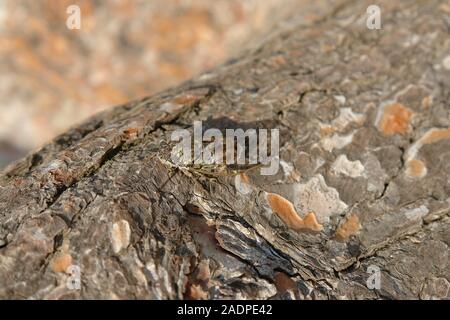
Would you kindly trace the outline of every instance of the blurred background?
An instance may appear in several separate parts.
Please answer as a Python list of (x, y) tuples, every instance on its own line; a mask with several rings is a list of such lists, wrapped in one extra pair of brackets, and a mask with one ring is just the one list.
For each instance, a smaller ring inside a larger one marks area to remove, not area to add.
[[(292, 14), (302, 14), (305, 19), (313, 20), (318, 15), (317, 6), (312, 7), (314, 0), (75, 0), (0, 0), (0, 169), (10, 162), (39, 147), (69, 127), (103, 109), (148, 95), (172, 86), (222, 62), (248, 44), (266, 34), (278, 23), (289, 19)], [(70, 30), (66, 27), (67, 7), (74, 4), (81, 8), (81, 30)], [(321, 5), (327, 7), (327, 1), (323, 1)]]

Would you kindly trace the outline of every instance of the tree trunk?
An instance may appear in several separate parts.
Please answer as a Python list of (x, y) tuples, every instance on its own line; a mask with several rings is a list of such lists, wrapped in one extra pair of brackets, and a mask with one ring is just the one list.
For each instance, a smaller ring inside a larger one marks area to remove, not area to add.
[[(63, 134), (37, 152), (7, 168), (0, 177), (0, 298), (69, 298), (220, 299), (224, 298), (305, 299), (449, 298), (450, 192), (450, 86), (450, 7), (439, 0), (415, 1), (376, 1), (381, 9), (382, 28), (371, 30), (366, 27), (367, 8), (373, 1), (352, 0), (331, 6), (313, 22), (303, 24), (292, 22), (254, 50), (247, 50), (241, 56), (174, 89), (112, 109)], [(202, 121), (203, 129), (278, 129), (280, 133), (280, 170), (274, 175), (262, 175), (259, 169), (221, 174), (209, 174), (195, 166), (178, 166), (170, 160), (171, 134), (178, 129), (191, 129), (195, 121)]]

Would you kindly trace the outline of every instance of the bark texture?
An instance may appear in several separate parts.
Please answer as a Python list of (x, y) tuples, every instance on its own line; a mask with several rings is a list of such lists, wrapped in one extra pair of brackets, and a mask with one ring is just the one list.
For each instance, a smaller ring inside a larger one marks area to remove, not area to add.
[[(0, 177), (0, 298), (112, 298), (177, 299), (270, 298), (303, 299), (449, 298), (450, 192), (450, 85), (450, 7), (439, 0), (415, 1), (376, 1), (382, 9), (382, 30), (367, 30), (365, 9), (374, 2), (353, 0), (331, 6), (313, 23), (292, 25), (269, 38), (258, 49), (245, 51), (241, 56), (176, 88), (105, 112), (60, 136), (40, 150), (6, 169)], [(276, 128), (280, 130), (280, 170), (275, 176), (262, 176), (258, 169), (236, 176), (211, 176), (174, 166), (169, 162), (170, 135), (173, 130), (191, 127), (195, 120), (202, 120), (205, 128)], [(80, 266), (82, 288), (73, 291), (67, 284), (70, 265)], [(380, 268), (381, 281), (379, 289), (370, 289), (370, 269)]]

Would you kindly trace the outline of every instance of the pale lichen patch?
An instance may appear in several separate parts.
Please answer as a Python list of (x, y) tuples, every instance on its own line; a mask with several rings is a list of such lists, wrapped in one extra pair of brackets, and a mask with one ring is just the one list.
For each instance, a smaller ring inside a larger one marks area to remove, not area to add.
[(287, 180), (298, 182), (300, 179), (300, 173), (296, 171), (293, 165), (292, 164), (282, 160), (280, 160), (280, 164), (282, 168), (284, 176), (284, 178), (289, 179)]
[[(340, 111), (339, 116), (330, 123), (326, 124), (320, 124), (320, 133), (322, 137), (327, 137), (336, 132), (343, 132), (350, 124), (355, 123), (359, 125), (363, 124), (366, 118), (363, 114), (354, 113), (351, 108), (341, 108)], [(339, 142), (339, 136), (335, 136), (331, 138), (327, 138), (331, 140), (326, 143), (337, 143), (336, 147), (343, 142)], [(332, 138), (335, 141), (331, 141)]]
[(444, 68), (447, 70), (450, 70), (450, 55), (448, 55), (448, 56), (444, 58), (442, 63)]
[(359, 160), (355, 161), (350, 161), (347, 157), (346, 155), (340, 155), (331, 166), (331, 169), (335, 174), (340, 175), (344, 175), (348, 176), (352, 178), (362, 177), (365, 170), (365, 169), (361, 162)]
[(339, 116), (335, 119), (333, 120), (332, 125), (337, 131), (341, 131), (345, 129), (349, 124), (354, 123), (361, 124), (364, 122), (365, 118), (364, 114), (354, 113), (351, 108), (342, 108), (341, 107)]
[(303, 220), (299, 215), (298, 215), (292, 203), (288, 200), (279, 195), (272, 193), (267, 193), (267, 201), (271, 208), (280, 218), (288, 227), (296, 231), (304, 229), (309, 229), (315, 231), (320, 231), (324, 228), (318, 223), (314, 213), (312, 212), (308, 213)]
[(310, 179), (309, 181), (304, 184), (295, 184), (296, 206), (303, 212), (314, 212), (316, 215), (318, 220), (321, 224), (329, 222), (330, 217), (334, 215), (339, 215), (345, 211), (348, 206), (343, 202), (340, 199), (338, 191), (334, 188), (328, 186), (325, 181), (322, 175), (318, 174)]
[(167, 113), (173, 113), (179, 111), (180, 109), (184, 107), (184, 105), (183, 104), (179, 104), (168, 102), (164, 103), (159, 107), (160, 112), (161, 111), (163, 111)]
[(336, 231), (335, 235), (338, 240), (344, 241), (348, 239), (352, 236), (357, 234), (361, 228), (361, 225), (358, 216), (357, 216), (353, 214), (346, 218), (345, 221), (340, 224)]
[(415, 221), (420, 220), (429, 213), (429, 209), (426, 206), (422, 205), (420, 207), (409, 210), (405, 212), (405, 216), (410, 220), (411, 220)]
[(353, 138), (354, 134), (352, 132), (351, 134), (343, 136), (339, 135), (336, 134), (331, 137), (324, 138), (321, 142), (322, 146), (326, 151), (331, 152), (335, 149), (341, 149), (350, 144), (353, 140)]
[(346, 97), (342, 95), (335, 95), (334, 98), (336, 101), (343, 105), (346, 103)]
[(112, 247), (115, 254), (119, 253), (122, 249), (127, 248), (130, 242), (131, 232), (131, 230), (129, 224), (126, 220), (120, 220), (112, 225), (111, 232), (110, 232), (112, 244)]

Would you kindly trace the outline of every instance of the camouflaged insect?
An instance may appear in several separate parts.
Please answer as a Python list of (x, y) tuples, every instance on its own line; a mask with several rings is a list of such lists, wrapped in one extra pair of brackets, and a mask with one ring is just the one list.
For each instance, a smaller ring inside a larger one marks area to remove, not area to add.
[(202, 174), (202, 175), (215, 177), (224, 176), (235, 176), (239, 174), (247, 172), (262, 166), (262, 164), (246, 165), (237, 165), (215, 164), (193, 164), (192, 166), (186, 167), (189, 171)]

